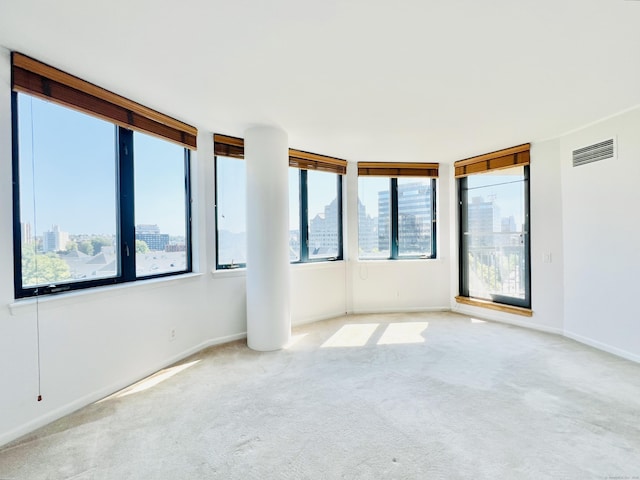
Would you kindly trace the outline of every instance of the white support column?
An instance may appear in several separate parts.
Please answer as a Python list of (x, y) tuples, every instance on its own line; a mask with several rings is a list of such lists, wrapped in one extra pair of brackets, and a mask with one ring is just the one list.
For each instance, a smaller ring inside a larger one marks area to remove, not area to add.
[(275, 127), (261, 126), (251, 128), (245, 131), (244, 146), (247, 176), (247, 263), (246, 281), (247, 301), (247, 344), (252, 349), (260, 351), (279, 350), (289, 342), (291, 331), (290, 304), (290, 287), (288, 193), (288, 138), (285, 131)]

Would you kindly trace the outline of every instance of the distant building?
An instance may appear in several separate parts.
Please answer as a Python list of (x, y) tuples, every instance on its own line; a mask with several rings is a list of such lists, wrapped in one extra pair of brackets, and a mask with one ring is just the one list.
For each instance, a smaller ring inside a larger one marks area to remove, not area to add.
[(381, 251), (388, 251), (390, 247), (390, 233), (391, 229), (390, 204), (390, 194), (389, 190), (384, 190), (379, 192), (378, 193), (378, 224), (377, 228), (378, 250)]
[(377, 229), (377, 218), (374, 218), (367, 214), (366, 207), (358, 198), (358, 240), (360, 252), (366, 255), (374, 252), (378, 248)]
[(43, 239), (42, 246), (43, 252), (47, 252), (65, 250), (68, 242), (69, 242), (69, 234), (60, 230), (58, 225), (52, 225), (52, 229), (43, 233)]
[(493, 200), (485, 201), (483, 197), (477, 196), (472, 199), (468, 206), (468, 224), (467, 229), (473, 237), (474, 246), (494, 246), (494, 231), (499, 231), (500, 224), (496, 224), (495, 220), (497, 216), (498, 209)]
[(186, 250), (186, 245), (184, 244), (180, 244), (172, 243), (174, 244), (170, 244), (166, 245), (165, 250), (167, 252), (185, 252)]
[(421, 254), (427, 252), (431, 253), (432, 247), (432, 188), (422, 182), (398, 183), (398, 246), (400, 254)]
[(21, 228), (21, 241), (22, 245), (28, 245), (32, 244), (34, 240), (32, 236), (32, 232), (31, 225), (28, 221), (27, 223), (22, 223), (20, 224)]
[(315, 256), (337, 256), (339, 252), (339, 241), (338, 234), (339, 228), (338, 226), (339, 218), (336, 198), (329, 204), (324, 207), (324, 215), (320, 214), (316, 215), (310, 222), (309, 229), (309, 256), (313, 258)]
[(512, 215), (508, 217), (502, 217), (501, 222), (501, 232), (504, 233), (516, 232), (517, 231), (516, 226), (515, 219), (513, 215)]
[(160, 234), (160, 229), (158, 225), (156, 224), (140, 224), (136, 225), (136, 233), (145, 234)]
[[(432, 189), (422, 182), (398, 183), (398, 248), (400, 253), (405, 254), (431, 252), (432, 224)], [(382, 251), (389, 249), (390, 235), (390, 194), (388, 190), (378, 192), (378, 248)]]
[(146, 243), (150, 250), (155, 251), (164, 251), (169, 243), (169, 235), (160, 233), (160, 229), (158, 225), (140, 224), (136, 226), (135, 233), (135, 239), (143, 241)]
[(300, 233), (299, 229), (289, 230), (289, 257), (290, 261), (298, 261), (300, 256)]

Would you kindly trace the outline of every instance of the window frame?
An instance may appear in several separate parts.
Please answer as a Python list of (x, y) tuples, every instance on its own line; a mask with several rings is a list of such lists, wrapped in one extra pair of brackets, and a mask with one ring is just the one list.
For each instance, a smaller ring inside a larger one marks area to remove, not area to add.
[(298, 177), (300, 197), (300, 213), (299, 217), (300, 245), (299, 260), (290, 262), (291, 265), (296, 264), (326, 262), (330, 262), (343, 260), (343, 210), (342, 187), (342, 179), (343, 175), (336, 173), (336, 192), (338, 223), (337, 229), (338, 241), (338, 253), (336, 256), (315, 258), (309, 258), (309, 249), (310, 227), (308, 208), (308, 170), (300, 168)]
[[(390, 253), (388, 257), (364, 257), (358, 256), (358, 261), (413, 260), (428, 260), (437, 259), (437, 203), (436, 199), (437, 189), (437, 178), (428, 176), (416, 176), (412, 178), (430, 179), (431, 199), (431, 255), (401, 255), (399, 252), (399, 201), (398, 176), (389, 176), (390, 216), (389, 251)], [(359, 176), (359, 178), (366, 178), (366, 176)], [(358, 222), (358, 229), (360, 227)]]
[[(466, 253), (468, 249), (468, 241), (464, 232), (468, 230), (468, 209), (464, 207), (468, 204), (468, 185), (467, 178), (473, 174), (467, 174), (457, 179), (458, 197), (458, 251), (459, 259), (458, 263), (459, 295), (466, 298), (478, 300), (495, 304), (527, 309), (531, 309), (531, 244), (530, 213), (530, 176), (529, 163), (523, 165), (524, 209), (524, 224), (523, 229), (525, 270), (524, 281), (525, 298), (521, 299), (504, 295), (494, 295), (490, 298), (477, 297), (469, 295), (469, 267)], [(485, 174), (486, 170), (476, 174)]]
[[(219, 249), (220, 245), (220, 227), (219, 223), (218, 184), (218, 159), (222, 157), (243, 162), (245, 161), (236, 157), (220, 155), (214, 155), (214, 182), (215, 226), (216, 237), (215, 238), (215, 256), (216, 270), (221, 270), (225, 271), (227, 270), (246, 269), (246, 262), (230, 264), (221, 264), (220, 261)], [(245, 226), (245, 234), (246, 232), (246, 224)], [(246, 220), (246, 214), (245, 216), (245, 222)]]
[[(136, 276), (135, 227), (135, 210), (133, 137), (134, 131), (107, 119), (102, 119), (113, 125), (115, 131), (114, 138), (116, 142), (114, 164), (116, 172), (116, 260), (118, 264), (118, 273), (114, 277), (66, 282), (44, 286), (24, 287), (22, 281), (22, 243), (20, 197), (20, 174), (18, 94), (25, 95), (35, 98), (40, 98), (27, 92), (13, 90), (11, 94), (12, 136), (13, 223), (14, 267), (14, 298), (26, 298), (105, 286), (171, 276), (181, 275), (192, 272), (192, 232), (190, 163), (191, 153), (189, 148), (184, 147), (185, 218), (186, 269), (178, 271), (164, 272), (152, 275)], [(61, 108), (77, 110), (70, 106), (51, 100), (56, 105)], [(97, 116), (85, 111), (81, 111), (84, 115)]]

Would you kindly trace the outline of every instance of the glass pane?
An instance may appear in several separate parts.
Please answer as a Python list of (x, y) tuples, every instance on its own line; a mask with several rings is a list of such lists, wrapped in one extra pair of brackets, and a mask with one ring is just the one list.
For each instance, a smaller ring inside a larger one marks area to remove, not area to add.
[(289, 168), (289, 257), (291, 262), (295, 262), (300, 260), (300, 170), (296, 168)]
[(524, 195), (525, 191), (523, 166), (479, 175), (472, 175), (467, 178), (467, 200), (468, 224), (466, 233), (469, 288), (469, 296), (495, 300), (502, 296), (525, 299), (525, 236), (529, 233), (524, 231), (525, 215)]
[(431, 256), (432, 252), (432, 197), (431, 178), (417, 178), (405, 177), (398, 179), (398, 256)]
[(246, 165), (243, 160), (219, 156), (216, 159), (216, 175), (217, 183), (216, 187), (217, 205), (217, 231), (218, 265), (226, 267), (236, 267), (240, 264), (246, 264)]
[(337, 174), (312, 170), (308, 172), (307, 182), (308, 192), (309, 252), (309, 259), (328, 258), (338, 256), (339, 252), (338, 224), (339, 218), (337, 192)]
[(22, 286), (27, 287), (91, 280), (119, 275), (116, 253), (117, 235), (116, 211), (117, 207), (115, 133), (114, 125), (67, 108), (26, 95), (18, 94), (20, 201), (20, 220), (22, 235)]
[(359, 244), (359, 257), (363, 259), (390, 258), (390, 232), (391, 226), (390, 203), (390, 179), (386, 177), (367, 176), (358, 178), (358, 220), (359, 230), (358, 234)]
[(135, 211), (135, 225), (136, 275), (139, 277), (187, 270), (187, 237), (185, 167), (185, 152), (184, 148), (164, 140), (141, 133), (134, 132)]

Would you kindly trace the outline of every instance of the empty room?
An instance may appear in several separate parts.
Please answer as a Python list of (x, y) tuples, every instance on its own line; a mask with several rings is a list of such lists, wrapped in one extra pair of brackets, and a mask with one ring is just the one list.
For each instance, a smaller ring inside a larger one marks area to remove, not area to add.
[(0, 0), (0, 480), (77, 479), (640, 479), (640, 317), (633, 300), (638, 290), (640, 222), (627, 214), (640, 203), (640, 0), (569, 0), (532, 2), (338, 1), (82, 1)]

